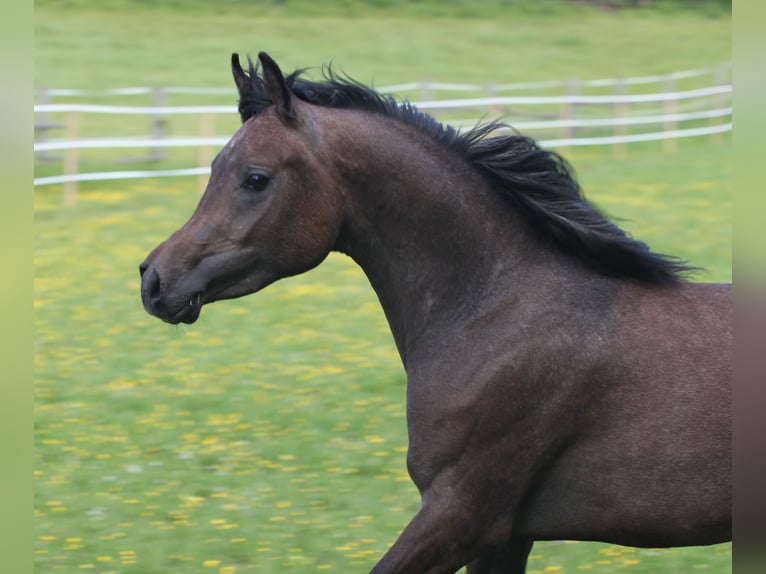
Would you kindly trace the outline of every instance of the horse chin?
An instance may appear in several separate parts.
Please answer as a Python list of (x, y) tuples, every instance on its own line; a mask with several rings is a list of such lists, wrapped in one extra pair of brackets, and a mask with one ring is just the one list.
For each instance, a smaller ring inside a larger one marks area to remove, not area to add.
[(192, 296), (177, 310), (171, 314), (159, 317), (164, 321), (171, 324), (176, 325), (180, 323), (191, 324), (197, 321), (200, 315), (202, 306), (207, 301), (204, 301), (202, 293), (197, 293)]
[(207, 289), (196, 292), (183, 299), (176, 299), (174, 305), (166, 307), (159, 312), (155, 310), (150, 311), (164, 321), (171, 324), (176, 325), (180, 323), (191, 324), (196, 322), (200, 316), (203, 305), (222, 300), (239, 298), (259, 291), (274, 281), (261, 277), (259, 282), (248, 281), (214, 287), (209, 284)]

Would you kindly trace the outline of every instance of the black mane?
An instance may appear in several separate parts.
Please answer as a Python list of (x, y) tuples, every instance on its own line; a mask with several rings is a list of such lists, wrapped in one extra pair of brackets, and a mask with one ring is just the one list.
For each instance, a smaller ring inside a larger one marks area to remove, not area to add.
[[(568, 162), (557, 153), (540, 148), (533, 139), (519, 134), (502, 122), (483, 123), (464, 133), (437, 121), (431, 116), (419, 111), (407, 101), (400, 102), (391, 96), (382, 94), (347, 77), (338, 75), (329, 66), (323, 70), (324, 81), (314, 82), (302, 77), (303, 70), (297, 70), (284, 79), (295, 96), (310, 104), (335, 108), (361, 110), (394, 118), (412, 126), (461, 155), (487, 177), (492, 184), (525, 218), (533, 228), (553, 241), (560, 249), (573, 255), (603, 274), (655, 283), (675, 283), (694, 269), (675, 257), (652, 252), (646, 244), (631, 237), (604, 216), (585, 198)], [(239, 101), (239, 112), (243, 122), (272, 105), (258, 67), (249, 61), (251, 92)], [(510, 128), (512, 135), (491, 135), (501, 128)]]

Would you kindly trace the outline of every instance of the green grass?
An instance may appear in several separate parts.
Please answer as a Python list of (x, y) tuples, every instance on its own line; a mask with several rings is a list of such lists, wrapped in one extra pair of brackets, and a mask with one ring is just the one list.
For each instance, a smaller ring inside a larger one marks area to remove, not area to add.
[[(415, 512), (420, 502), (405, 470), (404, 374), (377, 300), (359, 269), (337, 254), (309, 274), (280, 282), (258, 295), (206, 307), (198, 324), (173, 328), (145, 314), (139, 301), (137, 266), (149, 250), (186, 220), (198, 199), (194, 178), (83, 184), (76, 208), (64, 208), (58, 185), (35, 191), (35, 392), (36, 396), (35, 503), (36, 570), (41, 571), (120, 573), (364, 572), (372, 566)], [(728, 59), (728, 18), (704, 18), (692, 13), (608, 15), (584, 10), (581, 22), (566, 15), (424, 20), (399, 15), (351, 20), (338, 17), (255, 16), (255, 9), (240, 8), (240, 14), (139, 9), (127, 13), (53, 8), (45, 3), (36, 10), (36, 78), (50, 87), (106, 88), (145, 84), (229, 86), (228, 53), (272, 47), (287, 67), (319, 64), (333, 58), (355, 76), (382, 84), (429, 78), (447, 81), (510, 81), (649, 74), (716, 64)], [(728, 281), (731, 277), (730, 137), (712, 143), (706, 138), (680, 141), (677, 154), (660, 154), (660, 143), (629, 146), (627, 159), (615, 161), (609, 148), (576, 148), (567, 152), (589, 196), (610, 215), (626, 219), (623, 226), (656, 249), (677, 255), (705, 268), (700, 280)], [(658, 551), (588, 543), (539, 543), (532, 552), (530, 572), (730, 572), (731, 545)]]
[(256, 54), (260, 49), (270, 52), (284, 68), (317, 67), (332, 61), (358, 79), (380, 85), (428, 79), (453, 82), (506, 82), (577, 78), (586, 79), (663, 73), (717, 64), (731, 60), (731, 16), (709, 18), (697, 12), (663, 14), (636, 12), (614, 14), (589, 10), (569, 11), (560, 16), (527, 14), (514, 11), (497, 11), (491, 19), (454, 17), (416, 18), (392, 13), (374, 14), (364, 13), (354, 18), (338, 16), (283, 17), (254, 5), (199, 14), (190, 10), (140, 9), (107, 12), (106, 7), (77, 10), (44, 5), (35, 9), (35, 83), (39, 86), (98, 89), (142, 85), (231, 86), (232, 82), (228, 61), (232, 51)]

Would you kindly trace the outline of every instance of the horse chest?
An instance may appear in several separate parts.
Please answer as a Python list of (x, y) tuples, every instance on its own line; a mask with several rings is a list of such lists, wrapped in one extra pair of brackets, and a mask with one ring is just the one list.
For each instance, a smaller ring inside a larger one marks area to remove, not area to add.
[(484, 476), (470, 479), (482, 483), (493, 482), (495, 488), (524, 488), (526, 474), (536, 468), (560, 440), (560, 434), (566, 429), (553, 426), (549, 408), (541, 406), (542, 394), (532, 386), (513, 378), (512, 369), (498, 366), (475, 369), (472, 377), (463, 376), (454, 368), (451, 373), (424, 379), (410, 377), (407, 390), (407, 414), (409, 439), (408, 468), (415, 484), (423, 492), (441, 477), (454, 475), (473, 476), (475, 469), (484, 469)]

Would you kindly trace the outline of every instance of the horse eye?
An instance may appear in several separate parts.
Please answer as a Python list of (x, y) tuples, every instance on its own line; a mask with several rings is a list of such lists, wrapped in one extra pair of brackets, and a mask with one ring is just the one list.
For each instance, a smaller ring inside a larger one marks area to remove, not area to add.
[(244, 187), (252, 191), (259, 192), (265, 190), (268, 185), (270, 181), (270, 178), (264, 174), (260, 173), (251, 173), (246, 176), (244, 183)]

